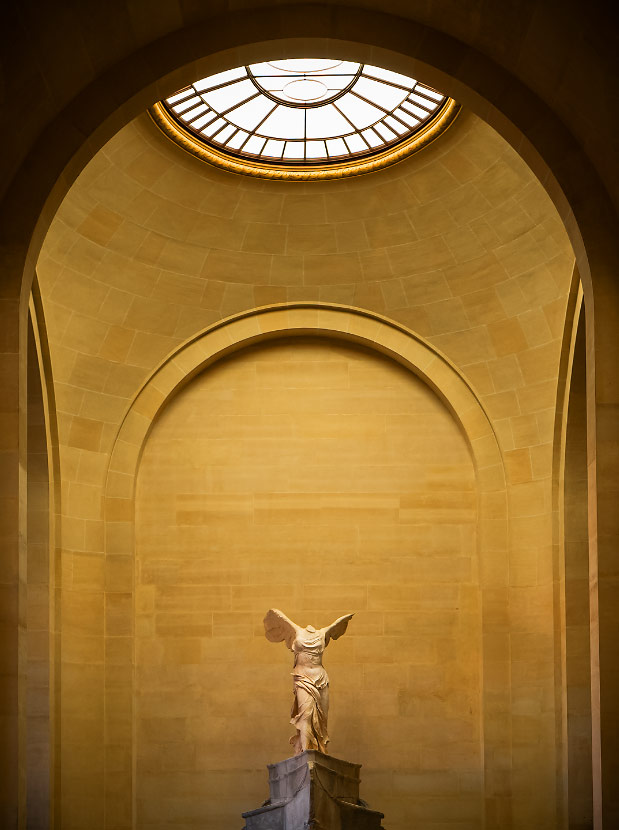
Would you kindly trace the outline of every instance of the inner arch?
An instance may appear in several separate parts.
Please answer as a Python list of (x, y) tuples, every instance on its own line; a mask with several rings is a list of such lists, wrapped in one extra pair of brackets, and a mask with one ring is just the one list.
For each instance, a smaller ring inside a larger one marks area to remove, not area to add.
[[(371, 805), (385, 811), (392, 830), (408, 829), (419, 808), (413, 789), (394, 800), (384, 770), (415, 779), (432, 803), (436, 822), (456, 815), (482, 817), (481, 743), (480, 600), (476, 551), (477, 489), (470, 452), (457, 422), (432, 390), (406, 368), (372, 350), (329, 338), (296, 336), (246, 348), (199, 374), (164, 408), (147, 439), (139, 469), (136, 497), (136, 613), (137, 823), (144, 830), (179, 803), (209, 830), (233, 823), (243, 809), (264, 799), (264, 765), (288, 752), (291, 656), (265, 641), (261, 621), (268, 607), (280, 607), (295, 620), (321, 626), (349, 611), (356, 613), (345, 638), (330, 646), (325, 659), (331, 681), (330, 752), (364, 765), (364, 792)], [(466, 777), (479, 782), (476, 791), (463, 793), (458, 782)], [(216, 800), (205, 792), (205, 782), (218, 791)]]

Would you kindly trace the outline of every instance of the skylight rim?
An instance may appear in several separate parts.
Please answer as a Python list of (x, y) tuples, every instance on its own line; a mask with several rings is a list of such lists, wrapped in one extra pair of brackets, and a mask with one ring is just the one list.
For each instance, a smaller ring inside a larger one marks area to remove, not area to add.
[[(150, 109), (153, 119), (166, 135), (188, 151), (213, 164), (238, 173), (269, 178), (298, 179), (332, 178), (358, 174), (394, 163), (431, 142), (453, 122), (460, 108), (456, 102), (423, 82), (381, 67), (343, 60), (331, 62), (341, 72), (320, 68), (303, 71), (276, 65), (273, 75), (264, 68), (274, 65), (272, 61), (263, 61), (207, 76), (174, 93)], [(228, 105), (235, 98), (234, 85), (249, 83), (256, 93)], [(333, 156), (328, 141), (338, 142), (349, 151), (344, 155)], [(201, 106), (184, 107), (185, 102), (197, 95), (207, 108), (206, 112)], [(349, 77), (355, 66), (356, 70), (351, 80), (340, 90), (336, 78)], [(318, 81), (324, 90), (319, 100), (311, 100), (311, 95), (321, 90), (311, 84)], [(321, 141), (325, 149), (326, 156), (316, 157), (315, 152)], [(271, 78), (270, 90), (264, 88), (257, 78)], [(230, 98), (216, 94), (226, 86), (230, 86)], [(309, 114), (322, 108), (325, 113), (310, 121)], [(236, 115), (250, 100), (257, 106)], [(275, 156), (266, 156), (266, 147), (277, 150)], [(208, 127), (221, 120), (219, 128), (213, 133)], [(372, 82), (355, 89), (361, 78)], [(293, 112), (299, 112), (302, 124), (292, 117)], [(185, 114), (199, 113), (185, 121)], [(309, 83), (289, 89), (300, 81)], [(216, 117), (204, 122), (210, 112)], [(241, 132), (247, 134), (243, 140), (237, 139)], [(381, 85), (387, 88), (381, 98)], [(338, 105), (345, 98), (351, 103)], [(367, 108), (358, 108), (355, 101)], [(289, 61), (277, 60), (280, 65)], [(288, 123), (292, 132), (287, 135)], [(372, 137), (369, 142), (364, 133)]]

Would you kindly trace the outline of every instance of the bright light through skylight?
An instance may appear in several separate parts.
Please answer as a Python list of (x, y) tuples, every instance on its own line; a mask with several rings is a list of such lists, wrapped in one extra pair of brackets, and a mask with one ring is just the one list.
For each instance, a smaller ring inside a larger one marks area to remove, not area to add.
[(165, 100), (166, 108), (180, 124), (203, 141), (233, 154), (275, 163), (313, 164), (369, 155), (395, 145), (413, 134), (437, 115), (447, 99), (442, 94), (410, 77), (378, 67), (346, 61), (308, 58), (267, 61), (222, 72), (200, 80)]

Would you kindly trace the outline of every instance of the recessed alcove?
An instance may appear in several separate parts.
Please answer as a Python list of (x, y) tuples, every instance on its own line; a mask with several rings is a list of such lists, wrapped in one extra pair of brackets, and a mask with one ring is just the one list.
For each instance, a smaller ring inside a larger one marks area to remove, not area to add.
[(331, 677), (330, 752), (363, 764), (364, 798), (386, 814), (389, 830), (403, 830), (423, 818), (469, 828), (482, 814), (481, 699), (481, 610), (477, 549), (477, 488), (472, 456), (459, 424), (430, 387), (409, 370), (374, 350), (326, 337), (294, 337), (247, 347), (198, 374), (167, 404), (153, 424), (142, 453), (136, 485), (135, 688), (137, 827), (156, 828), (159, 814), (212, 829), (234, 825), (241, 811), (265, 798), (265, 765), (288, 756), (291, 654), (265, 640), (262, 618), (269, 607), (280, 607), (302, 624), (324, 625), (345, 612), (356, 612), (346, 637), (330, 645), (324, 659)]

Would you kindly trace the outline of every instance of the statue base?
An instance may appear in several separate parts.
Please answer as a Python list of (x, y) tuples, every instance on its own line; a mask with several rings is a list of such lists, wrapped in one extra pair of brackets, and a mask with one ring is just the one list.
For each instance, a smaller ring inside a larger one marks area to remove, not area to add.
[(350, 763), (313, 750), (307, 750), (298, 755), (275, 764), (268, 765), (270, 798), (262, 807), (242, 814), (246, 822), (244, 830), (381, 830), (382, 813), (371, 809), (359, 799), (360, 773), (361, 765)]

